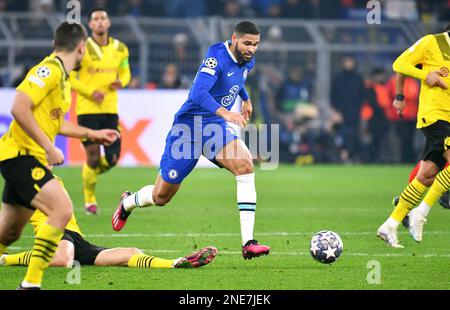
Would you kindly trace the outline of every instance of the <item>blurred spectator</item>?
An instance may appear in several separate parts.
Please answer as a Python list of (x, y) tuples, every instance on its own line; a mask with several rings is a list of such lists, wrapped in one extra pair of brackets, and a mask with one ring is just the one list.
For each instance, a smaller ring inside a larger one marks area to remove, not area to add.
[(297, 65), (293, 65), (295, 66), (290, 67), (288, 72), (288, 76), (281, 87), (277, 97), (277, 101), (278, 110), (282, 112), (291, 114), (297, 107), (297, 105), (304, 103), (310, 103), (312, 96), (313, 82), (305, 78), (303, 68)]
[(279, 17), (281, 14), (281, 6), (283, 2), (283, 0), (252, 0), (252, 5), (254, 8), (258, 17)]
[(306, 19), (311, 18), (311, 13), (312, 9), (311, 2), (310, 0), (287, 0), (282, 4), (281, 11), (281, 17), (286, 18), (304, 18)]
[(129, 0), (121, 3), (118, 8), (118, 15), (127, 15), (136, 17), (145, 16), (152, 16), (157, 17), (166, 16), (165, 12), (164, 7), (161, 0)]
[(333, 78), (331, 88), (331, 96), (330, 101), (335, 110), (341, 114), (342, 120), (337, 133), (341, 137), (340, 148), (340, 156), (342, 161), (346, 162), (357, 161), (359, 152), (360, 140), (360, 112), (363, 104), (365, 93), (365, 88), (362, 76), (357, 72), (355, 59), (351, 56), (345, 56), (342, 61), (342, 70)]
[(187, 17), (185, 18), (193, 17), (197, 17), (206, 16), (207, 12), (207, 5), (205, 0), (165, 0), (163, 3), (165, 7), (165, 11), (166, 11), (169, 17)]
[(165, 68), (165, 70), (163, 74), (161, 83), (159, 88), (166, 89), (177, 89), (181, 87), (181, 80), (179, 74), (178, 69), (175, 64), (171, 63), (169, 63)]
[(34, 0), (29, 2), (29, 7), (31, 12), (38, 14), (42, 14), (45, 15), (50, 13), (53, 12), (54, 8), (54, 1), (52, 0)]
[[(414, 149), (414, 139), (416, 126), (418, 106), (418, 100), (420, 88), (419, 83), (414, 79), (406, 76), (404, 84), (404, 93), (406, 105), (405, 109), (402, 112), (402, 117), (400, 117), (394, 107), (390, 104), (386, 112), (389, 119), (394, 125), (396, 135), (397, 134), (401, 148), (401, 157), (400, 159), (402, 163), (412, 163), (417, 161)], [(390, 78), (387, 85), (390, 98), (390, 102), (392, 102), (396, 95), (396, 86), (395, 75)]]
[(0, 13), (5, 12), (8, 10), (8, 1), (6, 0), (0, 0)]
[(385, 109), (389, 108), (392, 102), (386, 86), (386, 75), (384, 69), (380, 68), (375, 68), (371, 73), (370, 77), (366, 82), (366, 102), (362, 110), (363, 132), (364, 139), (362, 139), (364, 143), (363, 153), (364, 155), (364, 161), (373, 163), (382, 161), (382, 143), (386, 136), (388, 125), (389, 127), (389, 122), (385, 114)]
[(225, 1), (223, 9), (223, 16), (226, 17), (231, 17), (229, 18), (237, 17), (241, 16), (241, 7), (240, 3), (236, 0), (232, 0), (228, 1)]

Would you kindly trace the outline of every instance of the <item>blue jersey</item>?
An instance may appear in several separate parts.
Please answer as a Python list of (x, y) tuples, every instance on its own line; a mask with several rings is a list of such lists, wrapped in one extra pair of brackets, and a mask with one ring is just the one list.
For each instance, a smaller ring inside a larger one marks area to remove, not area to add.
[(229, 48), (231, 41), (222, 42), (216, 43), (209, 48), (194, 80), (187, 100), (176, 114), (175, 119), (183, 119), (190, 118), (194, 116), (201, 116), (211, 121), (220, 117), (215, 114), (220, 107), (230, 110), (234, 104), (238, 95), (244, 100), (248, 100), (249, 96), (244, 86), (248, 74), (252, 69), (255, 63), (254, 58), (250, 61), (239, 64)]

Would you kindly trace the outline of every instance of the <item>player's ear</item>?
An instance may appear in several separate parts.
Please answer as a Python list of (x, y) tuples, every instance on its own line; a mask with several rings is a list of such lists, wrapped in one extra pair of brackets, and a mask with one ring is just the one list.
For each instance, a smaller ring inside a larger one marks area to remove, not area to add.
[(234, 32), (231, 37), (232, 41), (232, 42), (236, 42), (238, 38), (238, 35)]
[(86, 42), (87, 41), (84, 40), (80, 41), (77, 47), (78, 54), (82, 56), (83, 56), (85, 52), (85, 48)]

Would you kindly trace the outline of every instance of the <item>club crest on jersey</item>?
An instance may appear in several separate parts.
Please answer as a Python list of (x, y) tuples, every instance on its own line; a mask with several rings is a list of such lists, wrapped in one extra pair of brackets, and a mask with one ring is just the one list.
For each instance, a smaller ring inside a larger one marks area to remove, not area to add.
[(449, 74), (449, 69), (446, 67), (442, 67), (441, 69), (440, 67), (440, 72), (443, 77), (447, 77)]
[(170, 179), (176, 179), (178, 176), (178, 172), (175, 170), (173, 169), (169, 171), (168, 175)]
[(212, 69), (216, 67), (218, 63), (216, 59), (212, 57), (205, 59), (205, 66), (211, 69)]
[(61, 108), (57, 108), (53, 109), (50, 113), (50, 116), (52, 120), (57, 120), (61, 118), (63, 114), (63, 112)]
[(248, 70), (246, 68), (243, 73), (243, 76), (244, 80), (247, 79), (248, 74)]
[(39, 77), (42, 78), (46, 78), (51, 75), (51, 70), (47, 67), (45, 66), (41, 66), (43, 67), (39, 67), (36, 72)]
[(31, 175), (34, 180), (37, 181), (41, 180), (45, 175), (46, 173), (44, 169), (39, 167), (36, 167), (32, 169)]

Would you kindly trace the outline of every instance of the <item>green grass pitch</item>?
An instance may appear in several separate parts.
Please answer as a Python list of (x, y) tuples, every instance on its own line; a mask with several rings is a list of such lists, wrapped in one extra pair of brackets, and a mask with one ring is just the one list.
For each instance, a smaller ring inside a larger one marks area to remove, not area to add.
[[(196, 169), (184, 182), (179, 192), (170, 204), (164, 208), (155, 207), (135, 211), (122, 232), (116, 234), (111, 227), (111, 216), (115, 209), (121, 192), (125, 190), (135, 191), (145, 184), (153, 184), (157, 170), (148, 168), (116, 168), (101, 177), (97, 188), (100, 216), (86, 216), (82, 208), (80, 168), (57, 168), (54, 173), (62, 177), (73, 200), (77, 218), (87, 240), (95, 244), (109, 247), (132, 246), (142, 249), (148, 254), (169, 258), (182, 256), (204, 246), (213, 245), (220, 249), (216, 260), (204, 268), (189, 270), (148, 270), (119, 267), (81, 267), (81, 284), (73, 285), (65, 281), (71, 269), (51, 268), (47, 270), (43, 285), (45, 289), (79, 290), (88, 289), (143, 289), (147, 290), (254, 289), (260, 290), (347, 289), (450, 289), (450, 211), (436, 205), (430, 214), (422, 243), (418, 245), (410, 238), (405, 229), (400, 228), (399, 239), (406, 249), (391, 249), (375, 237), (376, 229), (387, 217), (392, 209), (391, 199), (404, 188), (410, 166), (317, 166), (297, 167), (283, 166), (273, 171), (257, 171), (258, 204), (256, 216), (255, 239), (272, 247), (270, 256), (244, 261), (241, 255), (239, 217), (236, 204), (236, 186), (234, 177), (226, 171), (215, 169)], [(335, 264), (323, 265), (313, 260), (309, 253), (309, 242), (313, 233), (324, 229), (332, 230), (340, 234), (344, 244), (344, 253)], [(27, 270), (22, 267), (0, 267), (0, 289), (15, 289)], [(21, 239), (8, 250), (14, 252), (30, 249), (33, 241), (31, 228), (27, 227)], [(373, 261), (380, 264), (381, 284), (369, 284), (367, 280)]]

